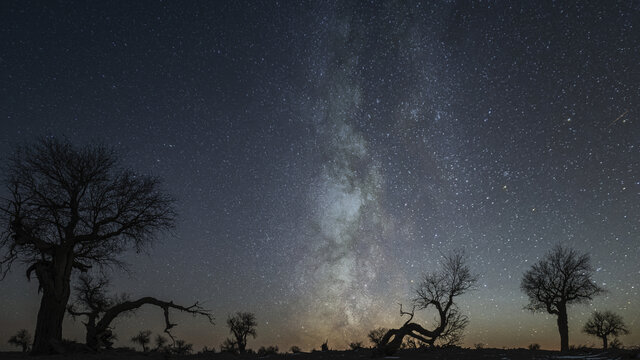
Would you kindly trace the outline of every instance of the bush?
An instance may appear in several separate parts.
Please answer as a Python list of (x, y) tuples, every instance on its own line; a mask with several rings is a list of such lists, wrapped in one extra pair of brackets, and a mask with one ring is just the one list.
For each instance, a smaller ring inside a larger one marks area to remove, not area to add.
[(324, 352), (329, 350), (328, 345), (328, 338), (321, 346), (321, 351), (323, 351)]
[(176, 340), (174, 346), (169, 348), (169, 352), (173, 354), (180, 355), (188, 355), (192, 353), (193, 344), (188, 343), (187, 344), (185, 340)]
[(262, 347), (260, 347), (257, 353), (258, 356), (261, 357), (272, 355), (277, 355), (278, 353), (278, 346), (270, 346), (265, 348), (263, 345)]
[(12, 345), (17, 346), (22, 348), (22, 352), (26, 353), (30, 348), (32, 341), (32, 337), (26, 329), (21, 329), (14, 335), (8, 340), (8, 343)]
[(300, 347), (293, 345), (295, 346), (291, 346), (290, 351), (292, 353), (300, 353), (301, 351)]
[(204, 346), (200, 352), (200, 354), (215, 354), (216, 352), (215, 346), (211, 348), (209, 348), (206, 346)]
[(233, 354), (237, 354), (239, 351), (237, 345), (237, 343), (233, 340), (229, 338), (227, 338), (221, 345), (221, 352), (225, 352)]
[(363, 349), (363, 345), (362, 342), (351, 342), (349, 346), (351, 350), (358, 350)]
[(622, 343), (618, 338), (614, 338), (614, 340), (609, 344), (609, 348), (612, 349), (621, 349), (623, 348), (623, 344)]
[(541, 347), (540, 344), (536, 343), (533, 343), (528, 346), (528, 348), (529, 350), (534, 351), (540, 350)]
[(484, 349), (485, 345), (486, 344), (481, 343), (477, 343), (473, 345), (476, 350), (480, 350)]

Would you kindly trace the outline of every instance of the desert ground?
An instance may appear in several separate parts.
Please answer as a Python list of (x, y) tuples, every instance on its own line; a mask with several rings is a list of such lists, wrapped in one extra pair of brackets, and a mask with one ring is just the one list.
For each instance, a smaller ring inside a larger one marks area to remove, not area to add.
[[(585, 349), (564, 353), (542, 350), (533, 351), (525, 349), (458, 349), (414, 350), (401, 350), (394, 356), (377, 357), (380, 359), (431, 359), (435, 360), (452, 359), (468, 360), (475, 359), (524, 360), (597, 360), (620, 359), (640, 359), (640, 350), (614, 350), (604, 351), (597, 349)], [(172, 355), (156, 352), (141, 353), (129, 350), (114, 350), (97, 353), (78, 353), (37, 357), (37, 359), (48, 360), (66, 359), (79, 360), (83, 359), (92, 360), (113, 360), (117, 359), (134, 360), (163, 360), (167, 359), (202, 360), (240, 360), (259, 359), (288, 360), (317, 360), (334, 359), (349, 360), (373, 358), (371, 349), (364, 349), (356, 351), (320, 351), (308, 353), (286, 354), (271, 355), (262, 357), (255, 355), (235, 355), (227, 353), (201, 353), (189, 355)], [(34, 359), (34, 357), (18, 352), (0, 352), (0, 359), (7, 360)]]

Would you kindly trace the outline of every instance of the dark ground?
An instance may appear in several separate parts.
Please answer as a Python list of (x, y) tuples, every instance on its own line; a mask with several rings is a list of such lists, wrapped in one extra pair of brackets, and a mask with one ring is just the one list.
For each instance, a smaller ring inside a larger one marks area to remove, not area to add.
[[(52, 360), (56, 359), (91, 360), (113, 360), (117, 359), (134, 360), (156, 360), (173, 359), (196, 360), (242, 360), (259, 359), (288, 360), (361, 359), (372, 359), (371, 350), (365, 349), (357, 351), (335, 351), (273, 355), (260, 358), (256, 355), (235, 356), (227, 353), (211, 353), (180, 356), (154, 352), (144, 353), (127, 350), (118, 350), (106, 351), (98, 354), (84, 353), (78, 353), (63, 355), (55, 355), (39, 357), (33, 357), (17, 352), (0, 352), (0, 359), (5, 360), (32, 359)], [(436, 360), (447, 359), (489, 359), (512, 360), (534, 360), (575, 359), (594, 360), (617, 359), (640, 359), (640, 350), (612, 350), (605, 352), (596, 349), (577, 351), (564, 354), (554, 351), (518, 349), (438, 349), (429, 351), (415, 350), (404, 350), (392, 357), (382, 357), (378, 359), (432, 359)]]

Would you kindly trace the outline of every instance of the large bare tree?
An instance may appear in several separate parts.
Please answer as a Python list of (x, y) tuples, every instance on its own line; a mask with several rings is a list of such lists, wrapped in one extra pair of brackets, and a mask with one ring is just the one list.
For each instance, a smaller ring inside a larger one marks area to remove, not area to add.
[(15, 262), (26, 263), (28, 279), (34, 272), (42, 295), (37, 320), (33, 350), (34, 354), (52, 353), (62, 339), (62, 324), (70, 293), (70, 279), (74, 271), (85, 271), (96, 265), (119, 264), (118, 255), (130, 248), (141, 249), (154, 238), (155, 232), (173, 228), (175, 215), (173, 199), (161, 190), (158, 178), (138, 174), (123, 167), (113, 149), (99, 145), (76, 147), (68, 141), (46, 138), (32, 145), (19, 147), (8, 162), (4, 173), (9, 197), (3, 199), (0, 221), (3, 231), (0, 241), (0, 273), (3, 278)]
[(612, 335), (616, 337), (620, 335), (625, 335), (630, 333), (621, 316), (610, 311), (598, 312), (600, 311), (594, 311), (592, 315), (585, 324), (583, 328), (583, 332), (590, 335), (596, 336), (601, 338), (603, 342), (603, 349), (608, 349), (608, 337)]
[(557, 324), (561, 340), (561, 351), (569, 350), (567, 305), (586, 302), (604, 291), (592, 279), (593, 270), (590, 263), (590, 258), (588, 254), (582, 254), (573, 249), (557, 245), (539, 261), (533, 265), (524, 275), (521, 284), (521, 289), (529, 298), (530, 302), (527, 307), (531, 311), (544, 311), (557, 317)]
[(145, 305), (151, 305), (161, 308), (164, 313), (165, 327), (164, 332), (175, 342), (174, 338), (170, 331), (177, 324), (170, 322), (169, 310), (173, 309), (194, 315), (203, 315), (213, 324), (213, 317), (210, 312), (202, 308), (197, 302), (189, 307), (175, 304), (171, 301), (165, 301), (152, 297), (143, 297), (131, 301), (127, 296), (111, 297), (106, 294), (109, 284), (107, 279), (103, 277), (96, 280), (88, 275), (84, 274), (79, 277), (78, 283), (74, 288), (76, 295), (75, 302), (68, 307), (68, 311), (73, 317), (83, 316), (87, 319), (84, 323), (86, 330), (86, 345), (94, 351), (104, 347), (110, 347), (109, 340), (112, 336), (111, 323), (120, 315), (132, 312)]
[[(472, 273), (466, 263), (466, 259), (463, 253), (455, 252), (445, 256), (441, 270), (426, 274), (417, 289), (411, 312), (404, 311), (400, 304), (400, 316), (409, 315), (408, 319), (401, 328), (388, 330), (377, 346), (379, 352), (390, 355), (396, 352), (401, 346), (405, 337), (409, 336), (426, 344), (433, 346), (437, 340), (441, 341), (445, 344), (454, 344), (459, 342), (468, 323), (468, 318), (460, 312), (455, 302), (456, 298), (471, 290), (477, 281), (477, 276)], [(416, 310), (426, 310), (434, 309), (436, 313), (436, 322), (431, 330), (426, 329), (418, 323), (412, 322)]]

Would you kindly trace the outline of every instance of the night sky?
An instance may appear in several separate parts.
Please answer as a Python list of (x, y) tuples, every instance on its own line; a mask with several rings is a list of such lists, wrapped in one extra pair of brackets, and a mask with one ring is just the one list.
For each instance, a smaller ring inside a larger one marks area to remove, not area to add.
[[(6, 1), (0, 2), (0, 156), (5, 157), (15, 146), (45, 136), (66, 137), (78, 145), (101, 142), (117, 147), (125, 166), (164, 178), (164, 188), (177, 199), (178, 227), (143, 254), (128, 253), (129, 272), (112, 271), (113, 292), (154, 296), (188, 305), (198, 299), (217, 316), (214, 328), (204, 319), (176, 315), (175, 336), (194, 343), (194, 348), (219, 346), (228, 335), (225, 320), (231, 311), (255, 312), (258, 336), (248, 346), (278, 345), (282, 351), (295, 344), (309, 351), (328, 339), (330, 348), (345, 348), (350, 341), (364, 341), (371, 328), (401, 326), (397, 302), (408, 304), (422, 273), (435, 270), (442, 255), (462, 247), (469, 256), (469, 264), (480, 277), (477, 289), (457, 301), (470, 320), (463, 346), (482, 342), (490, 347), (522, 347), (539, 342), (544, 349), (560, 347), (555, 317), (522, 310), (529, 301), (519, 288), (522, 273), (559, 242), (591, 254), (595, 280), (609, 292), (586, 304), (569, 308), (570, 343), (599, 345), (599, 339), (579, 333), (591, 310), (611, 310), (623, 316), (632, 333), (620, 339), (626, 346), (640, 344), (640, 1), (630, 0), (570, 3), (539, 1), (346, 2), (206, 1), (199, 2), (139, 1), (102, 2)], [(36, 282), (27, 283), (22, 265), (18, 264), (0, 286), (0, 349), (8, 349), (7, 338), (24, 326), (33, 333), (39, 301)], [(121, 346), (134, 346), (128, 339), (140, 330), (163, 331), (162, 311), (151, 307), (115, 323)], [(67, 318), (64, 337), (84, 341), (83, 325)], [(433, 316), (423, 313), (418, 320), (430, 322)]]

